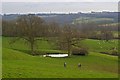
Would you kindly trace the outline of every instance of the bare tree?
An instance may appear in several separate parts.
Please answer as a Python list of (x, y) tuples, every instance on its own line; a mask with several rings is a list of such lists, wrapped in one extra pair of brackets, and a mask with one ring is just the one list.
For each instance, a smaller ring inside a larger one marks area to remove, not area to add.
[(48, 29), (47, 27), (48, 31), (47, 29), (49, 37), (56, 37), (60, 34), (61, 30), (60, 29), (60, 25), (58, 23), (54, 22), (50, 22), (48, 25)]
[(113, 39), (114, 35), (113, 37), (113, 32), (110, 30), (108, 30), (109, 25), (105, 24), (107, 25), (101, 26), (102, 28), (100, 31), (100, 39), (102, 39), (108, 41), (111, 39)]
[(16, 32), (17, 32), (15, 29), (16, 25), (15, 27), (15, 20), (8, 21), (2, 20), (2, 30), (3, 34), (1, 35), (6, 36), (12, 36), (12, 37), (16, 36)]
[(62, 28), (61, 33), (58, 39), (59, 39), (59, 43), (60, 43), (62, 48), (67, 49), (69, 57), (70, 55), (71, 57), (71, 51), (73, 46), (77, 46), (78, 42), (81, 40), (80, 35), (79, 29), (78, 28), (74, 26), (74, 27), (70, 25), (66, 25)]
[[(34, 50), (37, 39), (38, 40), (39, 40), (38, 36), (43, 36), (44, 34), (43, 30), (44, 31), (43, 27), (44, 29), (43, 25), (44, 27), (44, 22), (41, 18), (34, 15), (23, 15), (19, 17), (16, 22), (16, 29), (18, 33), (17, 32), (18, 36), (19, 39), (21, 38), (22, 38), (28, 42), (30, 44), (31, 52), (32, 55), (35, 55), (35, 48)], [(18, 39), (16, 39), (12, 42), (16, 42), (14, 41), (18, 40)]]
[(112, 39), (113, 39), (113, 35), (112, 31), (101, 31), (101, 36), (100, 34), (101, 39), (108, 41)]

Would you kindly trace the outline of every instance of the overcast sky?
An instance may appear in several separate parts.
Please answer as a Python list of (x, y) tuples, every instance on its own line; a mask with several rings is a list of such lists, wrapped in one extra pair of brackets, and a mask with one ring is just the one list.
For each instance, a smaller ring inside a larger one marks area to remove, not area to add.
[[(103, 1), (103, 0), (83, 0), (87, 2), (78, 2), (82, 0), (80, 0), (64, 0), (65, 2), (58, 2), (59, 0), (56, 0), (57, 2), (54, 2), (55, 0), (26, 0), (27, 2), (20, 2), (22, 1), (24, 0), (11, 0), (12, 1), (14, 2), (10, 2), (11, 1), (10, 0), (6, 0), (2, 0), (2, 13), (36, 13), (47, 12), (45, 13), (51, 12), (55, 13), (56, 12), (61, 12), (65, 13), (74, 12), (84, 12), (99, 11), (118, 11), (118, 3), (117, 1), (119, 0), (109, 0), (109, 1), (111, 1), (112, 2), (107, 2), (108, 1), (108, 0), (104, 0), (105, 1), (107, 1), (105, 2), (100, 2), (98, 1)], [(33, 1), (40, 1), (38, 2), (31, 2)], [(17, 1), (21, 1), (19, 2), (15, 2)], [(69, 2), (66, 1), (71, 1), (71, 2)], [(75, 1), (73, 3), (72, 1)], [(6, 1), (10, 1), (9, 2), (8, 2)], [(62, 1), (63, 1), (63, 0), (61, 0)]]
[(118, 2), (120, 0), (0, 0), (3, 2)]

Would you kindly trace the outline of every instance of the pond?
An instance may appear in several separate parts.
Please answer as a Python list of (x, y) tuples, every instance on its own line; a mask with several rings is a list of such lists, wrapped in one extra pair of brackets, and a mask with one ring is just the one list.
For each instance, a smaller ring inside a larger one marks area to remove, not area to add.
[(43, 55), (43, 57), (68, 57), (68, 54), (46, 54), (48, 55)]

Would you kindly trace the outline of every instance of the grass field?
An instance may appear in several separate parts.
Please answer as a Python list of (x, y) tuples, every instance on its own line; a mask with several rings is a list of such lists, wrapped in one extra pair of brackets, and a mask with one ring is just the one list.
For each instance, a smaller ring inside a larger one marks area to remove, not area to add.
[[(100, 54), (99, 51), (105, 50), (112, 47), (117, 47), (117, 40), (111, 41), (102, 45), (103, 47), (102, 50), (97, 43), (99, 43), (99, 41), (87, 39), (81, 42), (81, 43), (84, 43), (84, 45), (90, 47), (90, 54), (88, 56), (72, 56), (70, 58), (50, 58), (51, 57), (33, 56), (25, 53), (25, 50), (29, 50), (27, 44), (26, 45), (24, 45), (24, 41), (23, 40), (18, 41), (15, 44), (11, 46), (9, 44), (10, 39), (12, 39), (10, 37), (3, 37), (3, 47), (2, 50), (3, 50), (2, 60), (3, 59), (3, 67), (2, 70), (3, 70), (2, 76), (3, 78), (117, 78), (118, 76), (118, 57), (115, 56), (110, 56), (110, 55)], [(51, 45), (48, 42), (45, 41), (41, 41), (38, 43), (38, 50), (41, 50), (47, 52), (47, 51), (51, 51), (51, 52), (62, 52), (60, 50), (55, 50), (55, 46)], [(80, 68), (77, 67), (77, 64), (80, 62), (82, 64), (82, 67)], [(65, 68), (63, 67), (63, 64), (65, 62), (67, 63), (67, 67)], [(102, 41), (100, 41), (102, 43)]]
[(90, 22), (103, 23), (105, 22), (110, 23), (112, 22), (113, 24), (114, 20), (113, 18), (101, 18), (89, 17), (82, 17), (75, 19), (73, 22), (74, 24), (86, 22)]
[(97, 52), (109, 52), (110, 50), (110, 49), (114, 48), (118, 49), (118, 44), (119, 40), (111, 40), (107, 42), (108, 41), (102, 40), (95, 40), (87, 39), (82, 41), (81, 41), (80, 45), (82, 45), (88, 47), (90, 51)]

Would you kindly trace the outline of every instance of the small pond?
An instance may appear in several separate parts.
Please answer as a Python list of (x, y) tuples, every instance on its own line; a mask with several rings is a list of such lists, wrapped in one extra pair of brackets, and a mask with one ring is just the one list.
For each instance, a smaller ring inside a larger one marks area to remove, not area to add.
[(48, 55), (43, 55), (43, 57), (68, 57), (68, 54), (46, 54)]

